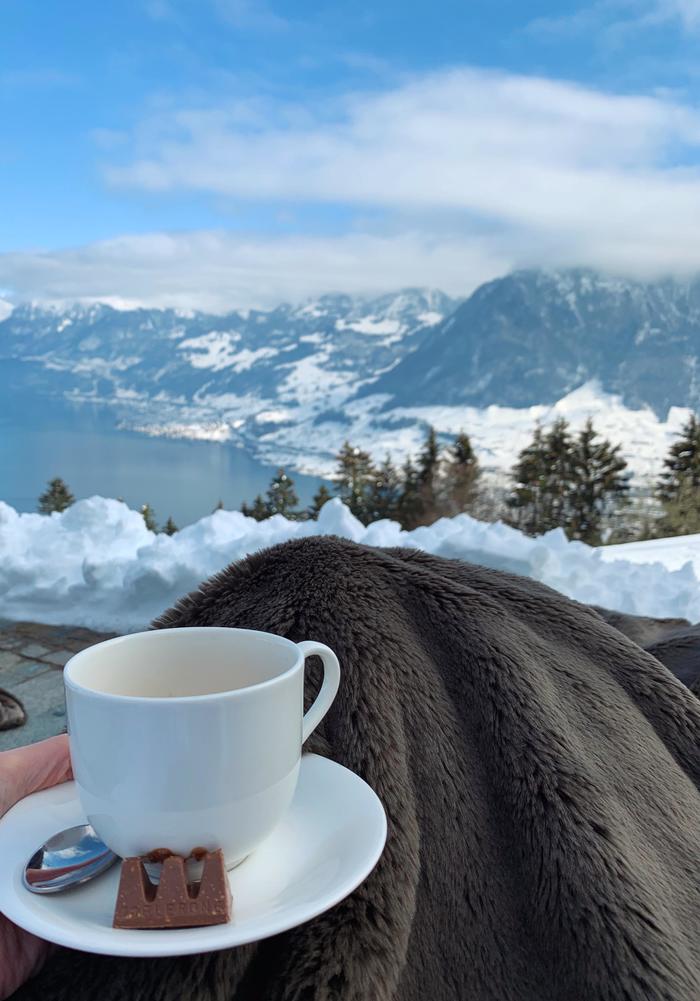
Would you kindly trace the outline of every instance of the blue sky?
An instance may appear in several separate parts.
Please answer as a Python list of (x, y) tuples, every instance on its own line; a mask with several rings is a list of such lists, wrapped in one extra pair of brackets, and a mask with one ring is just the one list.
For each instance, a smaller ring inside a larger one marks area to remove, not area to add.
[(642, 275), (685, 273), (700, 267), (696, 236), (700, 211), (699, 0), (596, 0), (592, 3), (447, 2), (289, 3), (272, 6), (247, 0), (123, 0), (118, 4), (0, 0), (0, 104), (4, 137), (0, 149), (0, 287), (9, 298), (89, 298), (213, 308), (302, 297), (326, 290), (373, 291), (405, 284), (436, 284), (456, 294), (514, 266), (579, 264)]

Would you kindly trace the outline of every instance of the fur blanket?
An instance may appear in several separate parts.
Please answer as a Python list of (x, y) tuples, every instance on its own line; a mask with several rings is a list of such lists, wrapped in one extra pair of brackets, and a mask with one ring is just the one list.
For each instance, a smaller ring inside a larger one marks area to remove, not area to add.
[(657, 619), (623, 614), (593, 605), (596, 612), (602, 616), (607, 622), (625, 634), (664, 664), (676, 677), (700, 698), (700, 625), (691, 625), (686, 619)]
[(659, 660), (681, 681), (700, 698), (700, 626), (696, 625), (680, 629), (665, 636), (646, 647), (647, 651)]
[[(120, 960), (63, 951), (16, 997), (44, 1001), (502, 1001), (691, 1001), (700, 996), (698, 860), (700, 856), (700, 702), (658, 662), (590, 610), (531, 580), (414, 551), (372, 549), (334, 538), (314, 537), (283, 544), (231, 566), (160, 618), (156, 626), (218, 625), (248, 627), (329, 644), (339, 656), (343, 673), (339, 696), (307, 748), (327, 754), (362, 775), (380, 795), (391, 823), (386, 850), (374, 872), (352, 896), (314, 921), (272, 940), (226, 952), (174, 960)], [(318, 685), (318, 663), (307, 665), (309, 699)]]

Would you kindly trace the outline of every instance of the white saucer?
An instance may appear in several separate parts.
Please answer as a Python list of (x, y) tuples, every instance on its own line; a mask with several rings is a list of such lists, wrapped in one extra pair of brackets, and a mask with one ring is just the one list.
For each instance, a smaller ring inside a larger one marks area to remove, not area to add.
[(222, 949), (258, 940), (292, 928), (329, 909), (352, 892), (370, 873), (381, 855), (386, 839), (386, 818), (379, 798), (361, 778), (337, 763), (316, 755), (303, 755), (298, 787), (288, 813), (262, 845), (229, 875), (233, 898), (233, 918), (229, 924), (190, 929), (128, 930), (111, 928), (119, 875), (118, 865), (92, 882), (63, 893), (41, 896), (30, 893), (21, 884), (21, 872), (30, 854), (53, 833), (86, 822), (72, 782), (26, 797), (0, 820), (0, 911), (17, 925), (46, 940), (75, 949), (107, 955), (150, 957), (190, 954)]

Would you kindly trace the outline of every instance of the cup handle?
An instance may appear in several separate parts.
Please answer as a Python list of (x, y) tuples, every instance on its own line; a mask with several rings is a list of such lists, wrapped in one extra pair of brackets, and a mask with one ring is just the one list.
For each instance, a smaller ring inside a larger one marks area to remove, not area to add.
[(302, 744), (310, 736), (326, 714), (332, 703), (338, 690), (340, 679), (340, 669), (338, 659), (332, 650), (323, 644), (311, 641), (304, 641), (297, 644), (304, 658), (314, 655), (319, 656), (323, 662), (324, 676), (320, 690), (312, 705), (303, 717), (302, 736)]

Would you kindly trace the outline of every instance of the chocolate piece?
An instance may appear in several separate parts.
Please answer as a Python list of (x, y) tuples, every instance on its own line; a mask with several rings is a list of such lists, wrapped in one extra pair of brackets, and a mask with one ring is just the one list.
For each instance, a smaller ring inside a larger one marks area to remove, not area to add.
[(198, 884), (187, 883), (185, 858), (168, 853), (165, 858), (166, 849), (160, 849), (145, 858), (151, 860), (154, 854), (163, 859), (159, 885), (155, 885), (150, 881), (144, 867), (144, 858), (128, 858), (123, 861), (113, 923), (114, 928), (140, 929), (177, 928), (221, 924), (230, 921), (232, 899), (222, 851), (195, 850), (203, 863), (202, 877)]

